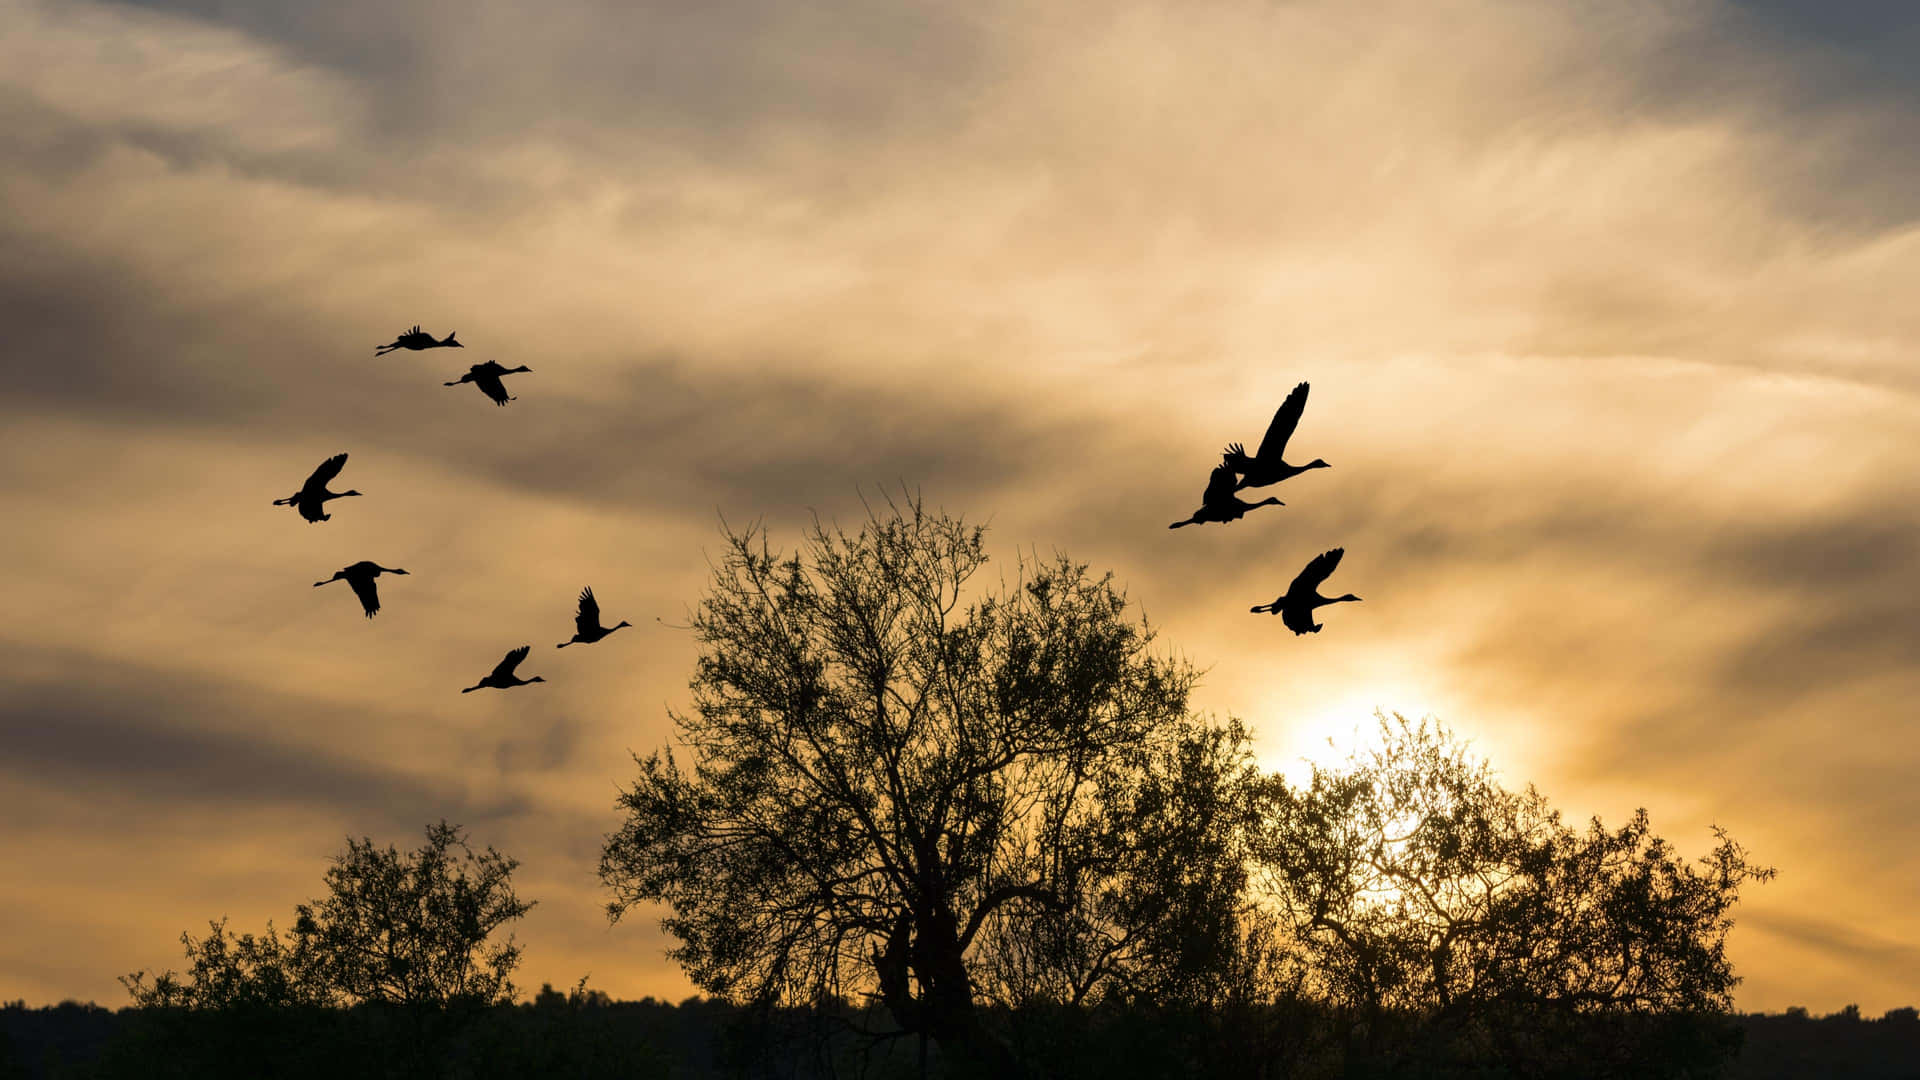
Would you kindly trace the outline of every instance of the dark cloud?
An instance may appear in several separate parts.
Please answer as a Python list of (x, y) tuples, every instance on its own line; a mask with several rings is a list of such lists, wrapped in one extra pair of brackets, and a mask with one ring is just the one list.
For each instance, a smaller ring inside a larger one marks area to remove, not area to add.
[(269, 729), (340, 730), (334, 709), (312, 700), (86, 655), (13, 645), (4, 677), (9, 692), (0, 704), (0, 769), (25, 786), (51, 784), (68, 793), (84, 791), (116, 801), (130, 799), (150, 805), (279, 806), (362, 813), (371, 806), (400, 823), (444, 818), (470, 823), (508, 818), (526, 809), (525, 799), (509, 791), (477, 796), (437, 780), (275, 738)]
[(991, 72), (987, 8), (861, 0), (822, 7), (799, 7), (774, 0), (717, 0), (705, 4), (582, 2), (537, 10), (508, 2), (399, 5), (358, 0), (320, 10), (297, 2), (232, 3), (227, 0), (149, 0), (136, 5), (235, 28), (284, 50), (292, 60), (337, 71), (366, 89), (374, 102), (366, 135), (389, 153), (530, 139), (567, 143), (590, 157), (610, 153), (623, 157), (666, 146), (734, 160), (766, 150), (761, 136), (776, 130), (814, 140), (915, 133), (956, 121)]

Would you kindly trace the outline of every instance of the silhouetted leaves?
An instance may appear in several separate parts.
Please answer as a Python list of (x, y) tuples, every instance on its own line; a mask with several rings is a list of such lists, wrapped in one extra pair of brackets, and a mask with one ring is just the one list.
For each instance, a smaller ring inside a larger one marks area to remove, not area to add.
[(425, 844), (404, 855), (394, 847), (378, 848), (370, 839), (352, 840), (326, 872), (327, 897), (298, 905), (290, 937), (284, 941), (270, 923), (265, 935), (233, 934), (222, 921), (210, 923), (211, 934), (199, 940), (182, 933), (189, 966), (183, 976), (167, 970), (148, 981), (145, 971), (122, 978), (136, 1004), (145, 1007), (205, 1009), (344, 1005), (366, 1003), (443, 1008), (512, 1002), (515, 990), (509, 978), (521, 955), (510, 935), (503, 941), (490, 940), (502, 926), (523, 916), (534, 904), (517, 899), (509, 880), (518, 863), (489, 848), (477, 854), (466, 844), (462, 830), (443, 821), (427, 827)]
[[(638, 759), (641, 777), (619, 802), (627, 818), (605, 846), (601, 868), (615, 918), (639, 902), (666, 902), (675, 956), (699, 986), (715, 993), (783, 1001), (878, 999), (902, 1030), (929, 1035), (958, 1056), (1013, 1068), (999, 1042), (982, 1032), (976, 1001), (1009, 1002), (1049, 993), (1083, 999), (1100, 987), (1163, 983), (1154, 969), (1215, 948), (1184, 937), (1231, 923), (1239, 879), (1229, 812), (1199, 819), (1226, 830), (1199, 840), (1174, 816), (1220, 802), (1216, 793), (1183, 789), (1235, 781), (1246, 769), (1244, 731), (1213, 729), (1186, 714), (1192, 669), (1150, 653), (1151, 635), (1109, 580), (1065, 559), (1024, 568), (1020, 586), (964, 604), (961, 596), (985, 560), (981, 530), (909, 502), (872, 513), (855, 536), (817, 524), (800, 554), (777, 557), (753, 530), (733, 535), (692, 624), (703, 649), (693, 681), (695, 711), (675, 718), (689, 766), (669, 750)], [(1140, 842), (1157, 832), (1162, 844), (1147, 854)]]

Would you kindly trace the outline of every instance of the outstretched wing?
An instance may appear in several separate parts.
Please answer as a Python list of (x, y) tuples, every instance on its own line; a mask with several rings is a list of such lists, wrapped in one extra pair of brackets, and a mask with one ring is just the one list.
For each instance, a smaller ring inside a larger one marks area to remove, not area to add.
[(1344, 548), (1335, 548), (1315, 557), (1306, 566), (1294, 579), (1289, 588), (1289, 594), (1297, 594), (1303, 591), (1312, 592), (1334, 572), (1344, 554)]
[(378, 612), (380, 607), (375, 580), (371, 577), (355, 575), (345, 579), (361, 602), (366, 615), (370, 618)]
[(1303, 414), (1310, 385), (1303, 381), (1295, 387), (1277, 410), (1255, 456), (1263, 462), (1279, 462), (1283, 456), (1287, 444)]
[(590, 586), (583, 589), (578, 598), (578, 612), (575, 619), (577, 629), (580, 634), (585, 635), (597, 630), (600, 622), (600, 610)]
[(493, 670), (488, 679), (502, 680), (513, 676), (515, 669), (530, 653), (530, 645), (524, 645), (506, 653), (504, 658)]
[(307, 480), (304, 486), (308, 489), (322, 488), (329, 482), (339, 475), (348, 459), (348, 454), (342, 453), (329, 458), (316, 468)]
[(1213, 469), (1202, 498), (1203, 506), (1232, 501), (1235, 495), (1236, 476), (1233, 470), (1223, 463)]
[(474, 383), (484, 394), (497, 403), (505, 403), (510, 399), (498, 375), (489, 372), (479, 374), (474, 376)]

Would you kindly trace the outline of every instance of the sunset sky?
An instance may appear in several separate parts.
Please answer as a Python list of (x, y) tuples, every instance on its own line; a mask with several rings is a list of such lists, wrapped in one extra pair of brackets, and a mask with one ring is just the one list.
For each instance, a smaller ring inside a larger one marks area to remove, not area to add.
[[(0, 597), (0, 999), (127, 1001), (115, 975), (180, 964), (180, 931), (286, 924), (350, 834), (409, 847), (441, 816), (521, 860), (523, 987), (580, 979), (623, 998), (689, 994), (650, 918), (608, 926), (594, 866), (631, 758), (666, 741), (696, 654), (685, 623), (727, 521), (796, 543), (810, 515), (856, 525), (862, 493), (900, 484), (991, 528), (990, 584), (1057, 550), (1115, 574), (1171, 647), (1208, 671), (1195, 706), (1254, 724), (1265, 765), (1294, 772), (1380, 708), (1437, 716), (1577, 821), (1648, 807), (1656, 829), (1694, 857), (1721, 824), (1780, 876), (1747, 892), (1731, 942), (1744, 1010), (1920, 1005), (1920, 11), (1902, 0), (923, 2), (510, 3), (505, 0), (0, 0)], [(1287, 506), (1176, 533), (1227, 441), (1255, 443), (1288, 388), (1313, 384), (1291, 457), (1333, 463), (1274, 489)], [(1308, 638), (1246, 613), (1331, 546), (1348, 551), (1327, 592), (1358, 592)], [(352, 454), (324, 525), (270, 505), (338, 451)], [(371, 622), (328, 574), (360, 558), (400, 567)], [(528, 366), (507, 409), (446, 382), (481, 360)], [(562, 653), (576, 591), (637, 628)], [(542, 686), (459, 694), (520, 643)], [(371, 354), (415, 322), (467, 349)]]

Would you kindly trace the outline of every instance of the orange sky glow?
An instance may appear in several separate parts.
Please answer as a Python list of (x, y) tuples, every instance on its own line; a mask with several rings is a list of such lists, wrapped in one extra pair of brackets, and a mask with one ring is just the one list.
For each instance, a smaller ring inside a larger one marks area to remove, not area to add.
[[(1730, 942), (1745, 1010), (1920, 1005), (1920, 365), (1919, 113), (1912, 65), (1886, 61), (1901, 35), (1841, 24), (1785, 0), (1093, 3), (575, 4), (0, 0), (0, 301), (9, 359), (0, 410), (0, 818), (0, 999), (126, 1001), (115, 975), (178, 965), (180, 931), (285, 924), (349, 834), (410, 847), (441, 816), (521, 860), (523, 987), (580, 979), (622, 998), (690, 994), (649, 919), (607, 925), (594, 866), (631, 758), (664, 742), (696, 655), (684, 623), (726, 520), (795, 545), (812, 512), (853, 525), (863, 492), (907, 482), (932, 505), (990, 524), (991, 580), (1055, 549), (1115, 574), (1170, 647), (1207, 671), (1195, 706), (1253, 724), (1266, 767), (1293, 772), (1382, 709), (1437, 716), (1575, 821), (1650, 809), (1655, 829), (1692, 856), (1720, 824), (1780, 876), (1745, 893)], [(1334, 465), (1284, 484), (1285, 507), (1178, 533), (1227, 441), (1255, 442), (1288, 388), (1313, 384), (1295, 448)], [(1333, 585), (1365, 597), (1304, 639), (1245, 614), (1330, 546), (1348, 550)], [(341, 450), (352, 498), (319, 526), (268, 505)], [(314, 582), (363, 557), (412, 571), (383, 581), (378, 619)], [(564, 653), (573, 596), (586, 584), (632, 631)], [(544, 686), (461, 696), (508, 648), (530, 642)], [(485, 359), (526, 366), (505, 409), (447, 381)], [(467, 349), (371, 354), (417, 322)]]

